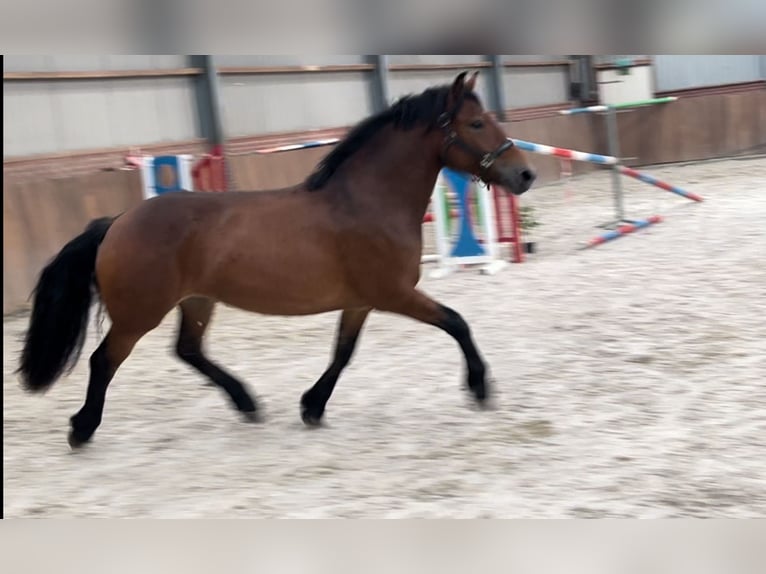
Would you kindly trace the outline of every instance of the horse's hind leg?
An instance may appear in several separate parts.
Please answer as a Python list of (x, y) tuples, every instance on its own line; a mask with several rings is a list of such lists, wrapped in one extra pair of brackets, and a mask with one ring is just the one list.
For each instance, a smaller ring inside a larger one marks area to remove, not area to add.
[(305, 424), (312, 426), (318, 425), (324, 412), (327, 403), (334, 389), (336, 383), (342, 371), (349, 363), (357, 342), (359, 334), (371, 309), (367, 308), (343, 310), (338, 328), (335, 350), (332, 362), (316, 383), (304, 393), (301, 399), (301, 415)]
[(181, 319), (176, 348), (176, 352), (181, 359), (210, 379), (213, 383), (226, 391), (236, 407), (241, 412), (250, 420), (257, 420), (256, 410), (256, 404), (241, 382), (236, 379), (207, 358), (204, 354), (202, 348), (203, 337), (212, 317), (214, 302), (208, 298), (200, 297), (193, 297), (180, 302)]
[(90, 375), (85, 402), (81, 409), (70, 418), (71, 428), (69, 436), (69, 443), (72, 448), (78, 447), (89, 441), (100, 424), (102, 419), (107, 389), (118, 368), (130, 354), (135, 345), (146, 331), (123, 331), (117, 325), (112, 325), (111, 329), (98, 347), (90, 357)]

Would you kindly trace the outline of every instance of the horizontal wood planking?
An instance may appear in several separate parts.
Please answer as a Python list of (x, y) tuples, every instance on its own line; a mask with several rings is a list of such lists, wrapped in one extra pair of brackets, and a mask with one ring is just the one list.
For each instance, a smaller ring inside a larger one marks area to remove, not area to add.
[(558, 116), (560, 111), (571, 107), (570, 103), (566, 102), (562, 103), (538, 106), (519, 108), (505, 110), (506, 118), (510, 121), (520, 121), (547, 117)]
[(694, 97), (682, 97), (670, 104), (634, 109), (627, 113), (618, 113), (618, 127), (620, 135), (620, 148), (624, 156), (640, 158), (626, 164), (635, 166), (709, 159), (739, 154), (766, 145), (766, 84), (759, 89), (722, 92), (712, 92)]
[(67, 178), (43, 178), (8, 181), (4, 183), (3, 204), (3, 253), (4, 289), (3, 310), (4, 314), (17, 311), (28, 307), (28, 298), (43, 267), (68, 241), (83, 231), (88, 222), (100, 216), (116, 215), (140, 203), (143, 199), (139, 172), (118, 171), (97, 173)]
[(332, 150), (334, 146), (324, 146), (326, 147), (311, 148), (280, 153), (268, 154), (251, 153), (230, 156), (228, 160), (230, 172), (235, 189), (240, 190), (263, 190), (287, 187), (301, 183), (311, 172), (321, 159)]
[(79, 175), (99, 171), (122, 168), (125, 156), (137, 151), (143, 155), (162, 155), (189, 154), (198, 155), (204, 153), (207, 149), (207, 144), (202, 138), (190, 141), (174, 142), (136, 146), (122, 146), (113, 148), (10, 158), (4, 159), (3, 164), (4, 179), (25, 179), (43, 177), (58, 177)]
[(707, 96), (719, 94), (728, 94), (762, 90), (766, 88), (766, 80), (759, 80), (755, 81), (729, 84), (672, 90), (657, 92), (656, 97), (676, 96), (680, 98)]

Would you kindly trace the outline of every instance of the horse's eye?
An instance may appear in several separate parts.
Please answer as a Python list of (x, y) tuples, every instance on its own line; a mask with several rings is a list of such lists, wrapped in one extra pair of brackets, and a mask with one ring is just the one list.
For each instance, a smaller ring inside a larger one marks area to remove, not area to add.
[(475, 120), (469, 125), (474, 129), (482, 129), (484, 126), (484, 122), (480, 120)]

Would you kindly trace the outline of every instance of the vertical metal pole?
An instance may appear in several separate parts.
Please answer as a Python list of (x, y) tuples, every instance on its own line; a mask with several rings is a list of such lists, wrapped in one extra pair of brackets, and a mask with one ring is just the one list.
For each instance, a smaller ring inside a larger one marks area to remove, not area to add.
[(224, 142), (224, 136), (221, 118), (220, 92), (217, 71), (215, 64), (211, 55), (202, 56), (203, 79), (208, 96), (208, 112), (210, 117), (211, 129), (210, 139), (213, 146), (223, 146)]
[(381, 111), (390, 105), (390, 98), (388, 78), (388, 57), (385, 55), (371, 55), (370, 59), (374, 67), (373, 71), (372, 88), (372, 95), (374, 110)]
[[(619, 137), (617, 125), (617, 112), (614, 106), (609, 105), (606, 114), (607, 131), (609, 155), (620, 158)], [(620, 174), (616, 165), (611, 167), (613, 194), (614, 194), (616, 222), (619, 223), (625, 220), (623, 196)]]
[(224, 158), (224, 151), (225, 137), (221, 117), (220, 91), (217, 72), (214, 60), (211, 55), (197, 55), (188, 57), (191, 65), (202, 70), (195, 83), (196, 104), (201, 135), (209, 142), (211, 158), (209, 164), (211, 184), (215, 191), (225, 191), (233, 187), (232, 179), (228, 169), (228, 165)]
[(217, 173), (220, 179), (220, 191), (231, 190), (235, 187), (224, 150), (225, 144), (225, 139), (221, 117), (220, 90), (217, 69), (212, 55), (204, 55), (203, 74), (209, 99), (211, 119), (211, 141), (213, 145), (211, 152), (214, 157), (211, 167), (214, 166), (210, 173)]
[(223, 145), (224, 137), (221, 119), (221, 113), (218, 78), (212, 56), (206, 55), (189, 56), (190, 65), (203, 71), (196, 79), (195, 85), (196, 105), (199, 121), (200, 133), (213, 147)]
[(595, 95), (595, 99), (598, 99), (597, 78), (593, 63), (593, 56), (583, 55), (585, 56), (579, 56), (581, 68), (581, 76), (583, 84), (583, 103), (593, 100)]
[(488, 55), (488, 60), (491, 64), (490, 87), (492, 100), (491, 104), (497, 116), (499, 121), (503, 122), (507, 119), (505, 113), (506, 107), (505, 96), (503, 86), (503, 69), (501, 55)]
[(583, 97), (582, 95), (583, 91), (582, 66), (580, 57), (572, 54), (569, 58), (569, 65), (567, 69), (567, 76), (569, 88), (568, 96), (570, 100), (576, 101), (578, 105), (582, 105)]
[(569, 95), (571, 99), (577, 102), (579, 106), (585, 106), (587, 102), (591, 100), (591, 94), (593, 86), (592, 72), (589, 61), (590, 56), (584, 56), (574, 55), (570, 57), (570, 63), (568, 70), (570, 89)]

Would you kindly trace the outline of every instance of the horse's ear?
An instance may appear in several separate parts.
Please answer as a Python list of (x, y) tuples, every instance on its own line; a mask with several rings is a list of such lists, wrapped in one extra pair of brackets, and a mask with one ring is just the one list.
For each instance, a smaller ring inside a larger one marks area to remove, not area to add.
[(465, 83), (465, 87), (466, 91), (470, 91), (471, 92), (475, 91), (475, 86), (477, 78), (479, 74), (478, 70), (472, 73), (470, 77)]
[(451, 89), (451, 98), (453, 102), (458, 101), (461, 97), (465, 89), (465, 79), (467, 75), (467, 72), (461, 72), (456, 78), (453, 83)]

